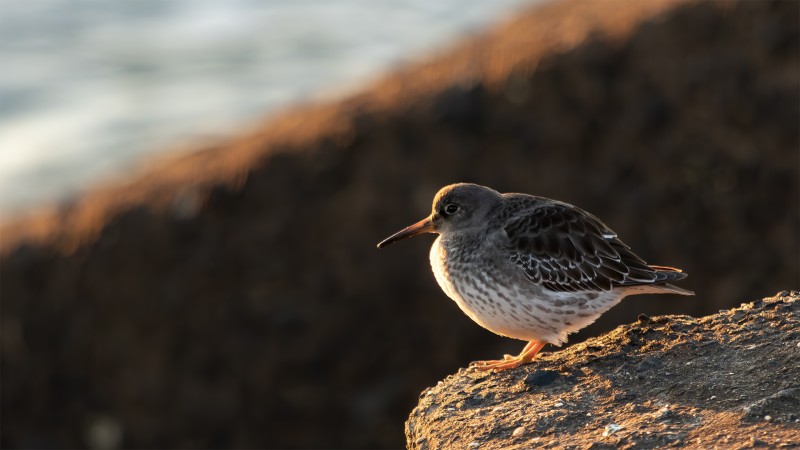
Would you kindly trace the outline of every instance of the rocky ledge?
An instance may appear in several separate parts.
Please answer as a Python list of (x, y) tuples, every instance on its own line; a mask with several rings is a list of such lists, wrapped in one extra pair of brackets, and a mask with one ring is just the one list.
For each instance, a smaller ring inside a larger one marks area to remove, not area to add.
[(464, 369), (424, 391), (406, 423), (407, 445), (414, 449), (459, 448), (690, 448), (800, 448), (800, 291), (783, 291), (776, 295), (702, 318), (683, 316), (640, 317), (637, 323), (621, 326), (611, 332), (557, 352), (544, 354), (534, 363), (515, 370), (488, 374), (473, 368)]

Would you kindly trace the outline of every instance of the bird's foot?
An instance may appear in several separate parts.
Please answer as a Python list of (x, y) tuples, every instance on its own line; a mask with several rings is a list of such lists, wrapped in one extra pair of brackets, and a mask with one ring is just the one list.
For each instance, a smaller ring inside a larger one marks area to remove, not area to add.
[(495, 360), (477, 361), (471, 364), (478, 369), (487, 371), (492, 370), (499, 371), (511, 369), (515, 368), (532, 361), (532, 357), (529, 361), (524, 358), (518, 357), (513, 357), (510, 355), (504, 355), (504, 360)]
[(490, 371), (488, 370), (501, 371), (516, 368), (524, 364), (532, 362), (536, 355), (546, 344), (546, 342), (533, 340), (529, 342), (518, 356), (504, 355), (504, 359), (500, 360), (496, 360), (478, 361), (470, 364), (480, 370)]

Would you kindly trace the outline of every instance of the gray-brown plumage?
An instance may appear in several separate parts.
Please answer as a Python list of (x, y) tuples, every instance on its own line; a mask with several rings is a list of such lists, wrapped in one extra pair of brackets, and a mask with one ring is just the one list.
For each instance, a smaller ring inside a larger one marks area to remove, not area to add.
[(504, 370), (529, 362), (546, 343), (562, 344), (568, 335), (588, 325), (627, 295), (646, 293), (670, 293), (689, 295), (694, 293), (668, 284), (686, 277), (679, 269), (649, 265), (631, 251), (608, 226), (591, 214), (567, 203), (523, 194), (502, 194), (480, 185), (462, 183), (444, 187), (437, 194), (429, 217), (396, 233), (377, 245), (381, 248), (403, 238), (426, 232), (440, 233), (430, 250), (430, 261), (438, 283), (468, 316), (482, 326), (500, 335), (529, 341), (522, 353), (515, 357), (477, 363), (478, 368)]

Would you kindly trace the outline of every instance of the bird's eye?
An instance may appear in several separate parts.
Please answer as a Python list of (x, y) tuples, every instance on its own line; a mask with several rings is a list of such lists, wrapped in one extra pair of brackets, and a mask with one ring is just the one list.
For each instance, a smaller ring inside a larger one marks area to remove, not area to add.
[(459, 206), (456, 204), (451, 203), (451, 204), (446, 205), (443, 211), (447, 215), (452, 215), (459, 211)]

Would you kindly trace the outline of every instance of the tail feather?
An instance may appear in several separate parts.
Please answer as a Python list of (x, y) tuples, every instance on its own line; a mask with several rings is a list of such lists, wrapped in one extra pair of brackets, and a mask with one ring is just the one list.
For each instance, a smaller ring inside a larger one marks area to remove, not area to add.
[(685, 289), (669, 284), (669, 282), (681, 280), (687, 277), (687, 274), (676, 268), (664, 266), (647, 266), (652, 270), (651, 274), (655, 274), (655, 279), (651, 281), (625, 284), (621, 286), (627, 288), (628, 295), (650, 293), (670, 293), (682, 295), (694, 295), (693, 291)]
[(694, 291), (689, 290), (678, 287), (667, 283), (657, 284), (653, 286), (666, 293), (674, 293), (674, 294), (691, 296), (695, 295)]
[(656, 280), (653, 286), (658, 287), (661, 291), (673, 293), (681, 295), (694, 295), (694, 292), (689, 290), (678, 287), (668, 283), (668, 282), (681, 280), (689, 276), (681, 270), (675, 267), (651, 265), (649, 266), (656, 271)]
[(666, 266), (648, 265), (649, 272), (643, 272), (656, 278), (645, 281), (637, 280), (627, 280), (617, 286), (624, 288), (628, 295), (651, 293), (670, 293), (682, 295), (695, 295), (695, 292), (669, 284), (671, 282), (681, 280), (689, 275), (677, 268)]
[(650, 265), (649, 267), (655, 271), (656, 278), (655, 282), (658, 283), (666, 281), (675, 281), (680, 280), (686, 278), (688, 274), (684, 273), (680, 269), (672, 267), (666, 266), (662, 266)]

